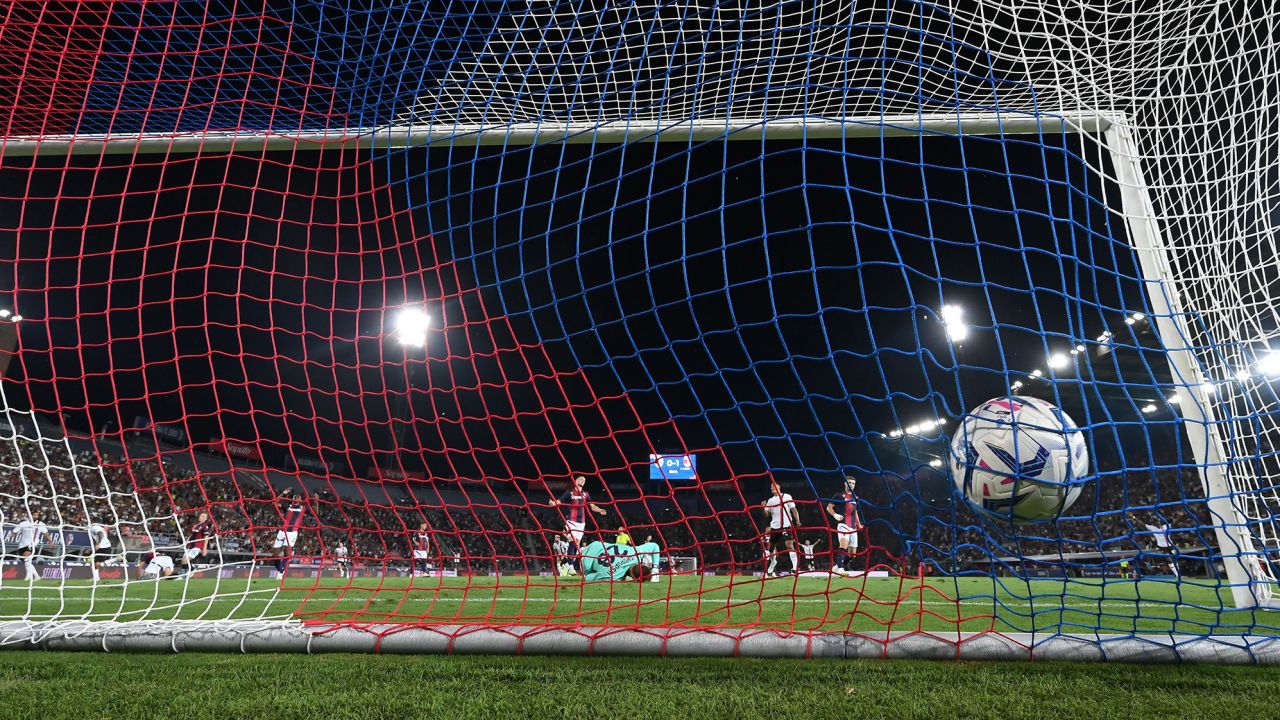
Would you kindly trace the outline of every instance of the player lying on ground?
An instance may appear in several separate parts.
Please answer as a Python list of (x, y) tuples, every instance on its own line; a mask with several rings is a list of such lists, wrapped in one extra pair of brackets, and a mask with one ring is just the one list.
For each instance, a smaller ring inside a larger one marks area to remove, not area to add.
[(156, 552), (144, 556), (140, 564), (138, 580), (157, 579), (171, 576), (174, 571), (174, 562), (168, 555)]
[(569, 511), (564, 517), (565, 521), (565, 533), (569, 538), (570, 544), (569, 555), (574, 558), (578, 556), (585, 532), (586, 514), (588, 510), (602, 516), (608, 513), (598, 504), (590, 502), (590, 495), (585, 489), (586, 480), (585, 476), (580, 475), (575, 477), (571, 488), (563, 493), (559, 499), (551, 499), (550, 506), (568, 505)]
[(584, 580), (589, 582), (611, 580), (616, 582), (633, 580), (643, 581), (649, 577), (660, 553), (660, 549), (655, 543), (648, 543), (636, 546), (613, 544), (596, 541), (584, 547), (581, 557)]
[(858, 532), (860, 528), (860, 519), (857, 509), (857, 500), (855, 493), (856, 480), (851, 476), (846, 476), (843, 490), (839, 502), (839, 510), (836, 503), (828, 503), (826, 507), (828, 515), (837, 521), (837, 548), (831, 572), (835, 574), (846, 575), (852, 570), (850, 566), (858, 549)]

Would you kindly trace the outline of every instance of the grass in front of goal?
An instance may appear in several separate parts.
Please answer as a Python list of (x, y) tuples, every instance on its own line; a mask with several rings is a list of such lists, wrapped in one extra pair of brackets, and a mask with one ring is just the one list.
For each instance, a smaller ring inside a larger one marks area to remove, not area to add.
[(136, 719), (178, 717), (188, 720), (358, 718), (625, 718), (629, 720), (688, 718), (811, 718), (816, 720), (881, 717), (928, 720), (953, 717), (1011, 720), (1048, 717), (1144, 719), (1246, 717), (1268, 718), (1275, 713), (1275, 670), (1267, 668), (1211, 666), (1147, 666), (1091, 664), (723, 659), (318, 655), (139, 654), (0, 652), (0, 683), (6, 717), (46, 720), (98, 718)]
[(777, 578), (680, 576), (653, 583), (583, 583), (579, 578), (510, 577), (321, 579), (302, 580), (169, 578), (161, 581), (91, 583), (68, 581), (6, 582), (0, 589), (0, 620), (33, 619), (137, 620), (259, 618), (295, 618), (314, 623), (377, 622), (768, 627), (783, 629), (867, 632), (891, 630), (1042, 632), (1172, 632), (1192, 634), (1280, 634), (1280, 616), (1265, 611), (1233, 610), (1228, 590), (1207, 581), (1019, 580), (1008, 578)]

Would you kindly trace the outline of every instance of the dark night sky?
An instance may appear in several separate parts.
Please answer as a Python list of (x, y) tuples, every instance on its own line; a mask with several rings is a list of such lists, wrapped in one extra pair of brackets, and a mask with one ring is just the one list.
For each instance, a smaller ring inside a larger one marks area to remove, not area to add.
[[(1124, 314), (1144, 309), (1124, 233), (1102, 208), (1097, 176), (1083, 170), (1079, 138), (930, 139), (722, 143), (484, 149), (467, 148), (288, 155), (125, 158), (54, 160), (32, 172), (8, 165), (5, 185), (24, 188), (25, 201), (6, 200), (0, 208), (6, 227), (19, 230), (19, 258), (2, 277), (23, 315), (21, 360), (11, 378), (26, 381), (33, 408), (70, 411), (73, 424), (131, 423), (134, 414), (185, 423), (194, 438), (265, 439), (273, 459), (317, 448), (362, 474), (373, 453), (394, 448), (398, 397), (411, 381), (413, 425), (398, 461), (440, 476), (551, 477), (594, 465), (644, 475), (647, 452), (722, 449), (702, 456), (704, 479), (728, 479), (772, 469), (788, 480), (831, 485), (839, 469), (908, 471), (902, 444), (878, 433), (939, 414), (952, 419), (1044, 364), (1046, 351), (1089, 345), (1103, 328), (1124, 329)], [(1103, 399), (1107, 389), (1078, 381), (1072, 369), (1054, 390), (1045, 383), (1035, 394), (1059, 401), (1084, 426), (1137, 416), (1132, 403)], [(380, 339), (387, 311), (423, 300), (439, 325), (424, 356)], [(943, 301), (963, 305), (975, 330), (954, 357), (935, 314)], [(578, 442), (597, 414), (611, 428), (628, 427), (634, 414), (646, 431)], [(517, 342), (540, 350), (516, 355), (546, 366), (521, 368), (485, 353)], [(542, 408), (582, 402), (591, 395), (625, 396), (629, 402), (548, 414)], [(1158, 365), (1151, 373), (1122, 376), (1124, 390), (1148, 397)], [(537, 425), (493, 419), (513, 411), (543, 414)], [(914, 465), (942, 444), (911, 442)], [(528, 378), (558, 372), (558, 390)], [(540, 437), (550, 450), (514, 450)]]

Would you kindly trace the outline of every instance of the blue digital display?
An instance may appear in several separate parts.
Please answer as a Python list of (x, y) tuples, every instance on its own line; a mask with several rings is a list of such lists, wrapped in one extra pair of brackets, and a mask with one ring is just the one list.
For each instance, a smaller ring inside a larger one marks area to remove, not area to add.
[(696, 457), (692, 455), (666, 455), (653, 454), (649, 455), (650, 463), (650, 480), (687, 481), (697, 480), (696, 463)]

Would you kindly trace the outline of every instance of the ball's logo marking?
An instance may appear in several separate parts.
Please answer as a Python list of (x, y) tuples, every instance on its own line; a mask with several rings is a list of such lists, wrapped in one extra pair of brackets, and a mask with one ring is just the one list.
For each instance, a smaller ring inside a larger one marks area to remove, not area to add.
[[(1049, 450), (1035, 442), (1038, 448), (1035, 456), (1022, 463), (1018, 462), (1011, 453), (990, 443), (985, 443), (990, 451), (1016, 475), (1024, 477), (1038, 477), (1046, 467), (1049, 456)], [(1029, 444), (1033, 442), (1027, 439), (1023, 440)]]

